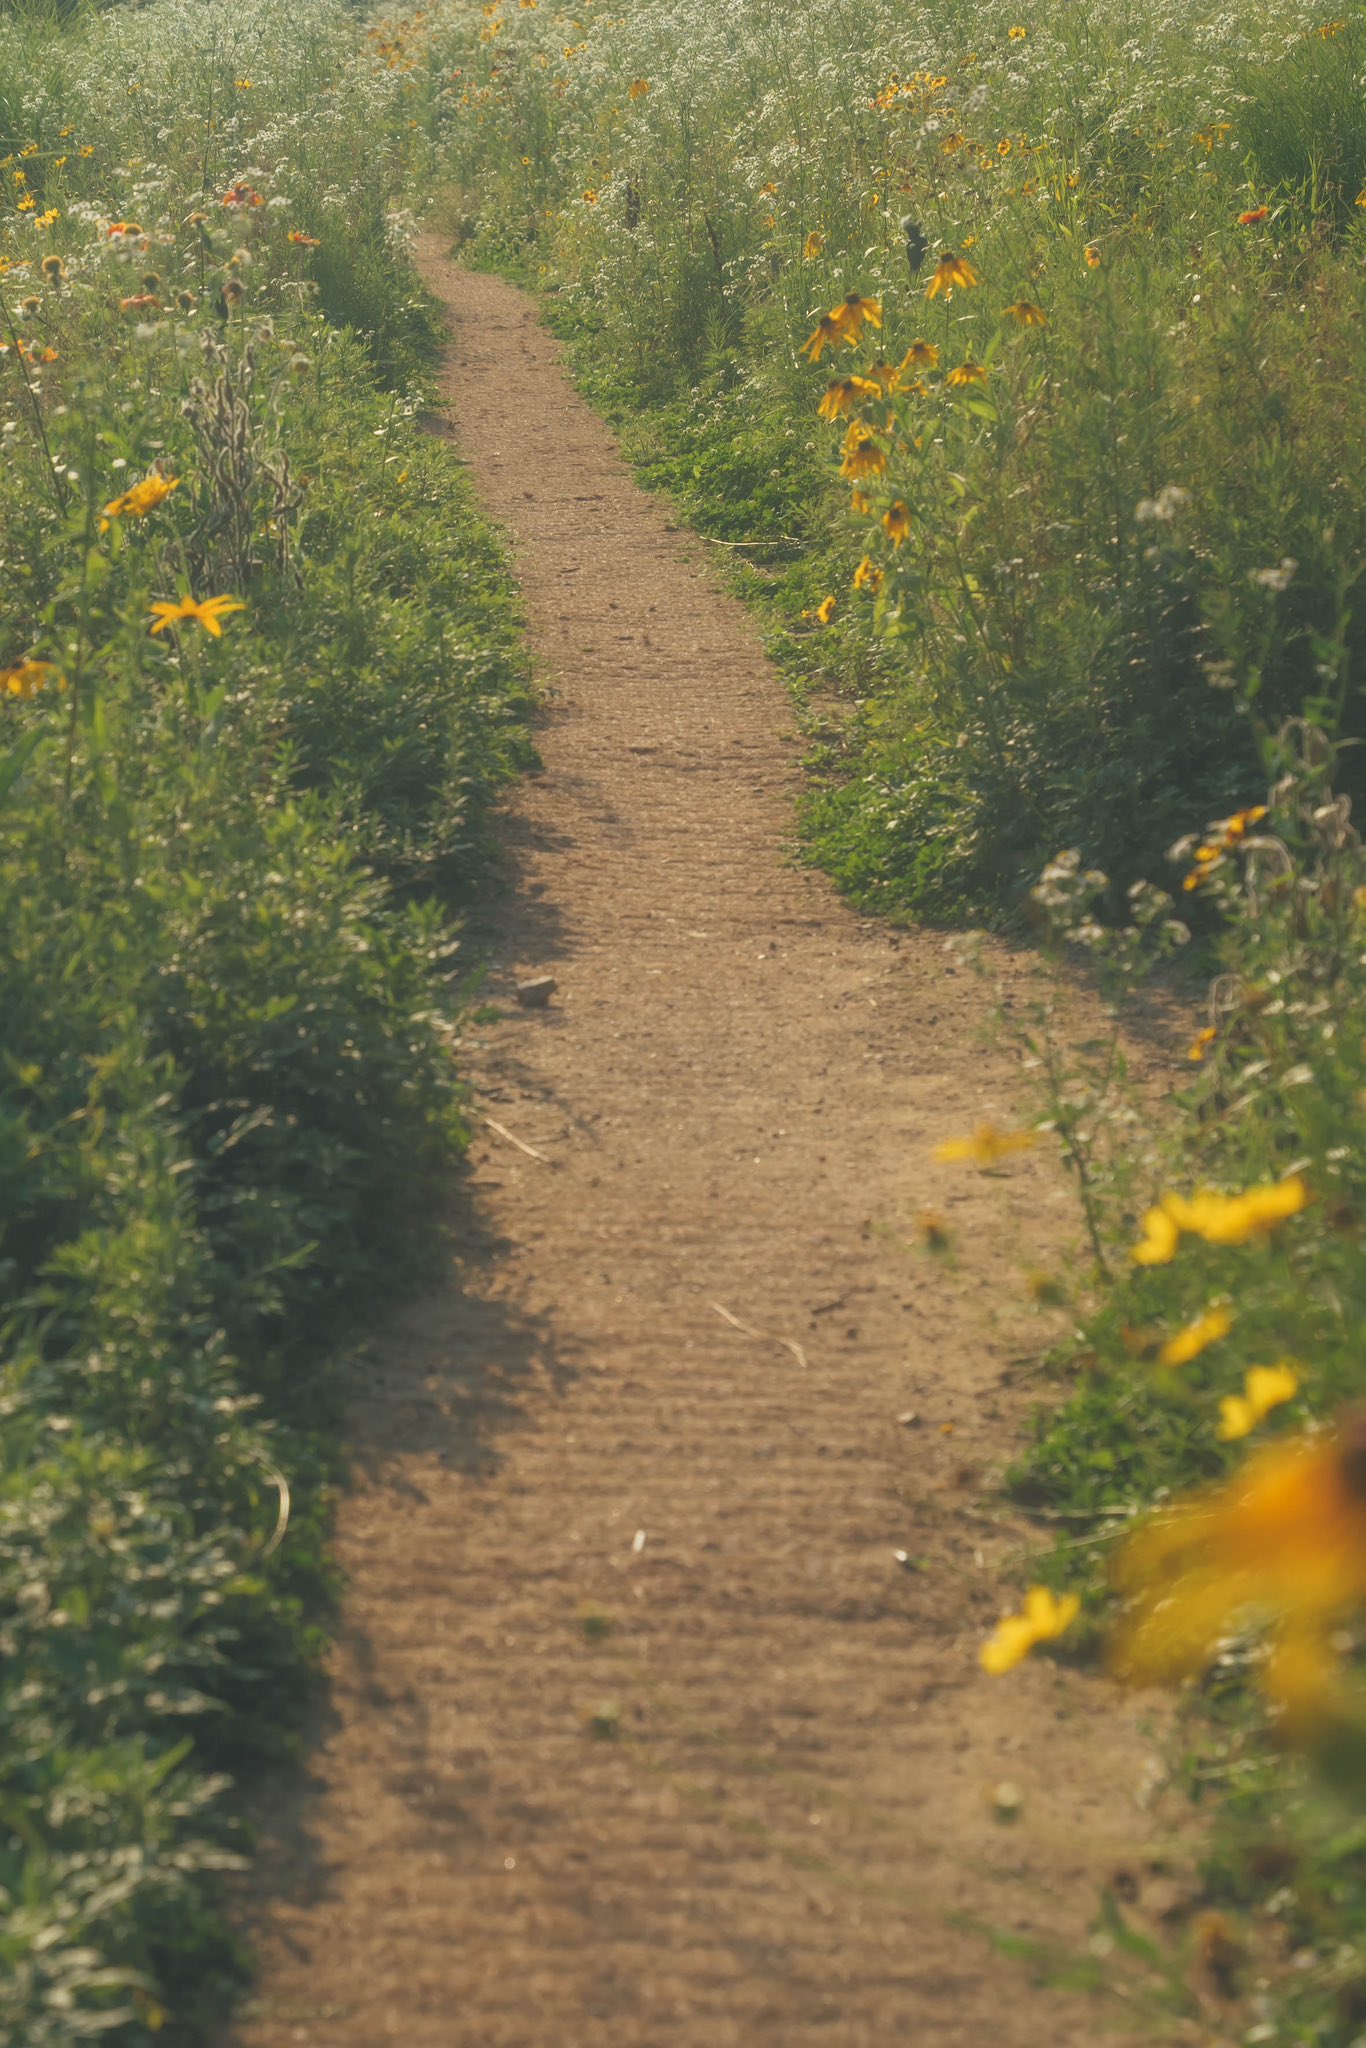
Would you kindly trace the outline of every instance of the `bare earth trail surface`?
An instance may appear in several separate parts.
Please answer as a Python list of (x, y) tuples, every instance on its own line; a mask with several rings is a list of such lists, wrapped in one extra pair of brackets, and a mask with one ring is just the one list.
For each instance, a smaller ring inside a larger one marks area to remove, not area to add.
[[(1090, 2048), (1116, 2015), (1031, 1979), (982, 1929), (1084, 1947), (1100, 1881), (1146, 1832), (1136, 1796), (1148, 1756), (1134, 1705), (1080, 1675), (1044, 1664), (992, 1681), (976, 1668), (978, 1641), (1016, 1594), (997, 1569), (1019, 1542), (982, 1486), (1015, 1449), (1031, 1395), (1017, 1361), (1048, 1341), (1034, 1322), (994, 1323), (991, 1299), (1020, 1294), (1020, 1266), (1069, 1231), (1065, 1192), (1033, 1158), (991, 1177), (929, 1163), (937, 1139), (1013, 1113), (1011, 1063), (981, 1042), (988, 995), (935, 938), (863, 924), (790, 855), (797, 768), (789, 705), (743, 611), (627, 472), (605, 427), (573, 392), (529, 299), (501, 281), (460, 272), (432, 242), (422, 262), (450, 314), (449, 428), (488, 509), (510, 534), (549, 702), (541, 774), (520, 789), (505, 824), (517, 885), (495, 916), (491, 998), (505, 1014), (464, 1048), (484, 1117), (471, 1183), (482, 1239), (461, 1238), (448, 1283), (391, 1320), (359, 1378), (352, 1422), (359, 1478), (340, 1508), (338, 1544), (347, 1585), (328, 1722), (301, 1793), (280, 1814), (261, 1862), (260, 1993), (236, 2034), (239, 2048), (912, 2048)], [(941, 1205), (966, 1251), (957, 1270), (907, 1247), (923, 1205)], [(518, 1010), (514, 981), (545, 972), (559, 983), (547, 1010)], [(1021, 1819), (1003, 1826), (990, 1800), (1003, 1780), (1023, 1795)]]

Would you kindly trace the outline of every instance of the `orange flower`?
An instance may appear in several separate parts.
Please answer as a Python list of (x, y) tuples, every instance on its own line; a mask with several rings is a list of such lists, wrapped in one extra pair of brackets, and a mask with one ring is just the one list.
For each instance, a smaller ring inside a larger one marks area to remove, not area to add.
[(818, 363), (824, 350), (838, 345), (845, 337), (844, 328), (833, 315), (825, 314), (820, 319), (812, 334), (799, 350), (799, 354), (807, 356), (813, 364)]
[(1246, 226), (1257, 224), (1266, 219), (1269, 215), (1270, 210), (1268, 206), (1263, 205), (1246, 211), (1238, 215), (1238, 224)]
[(882, 515), (882, 524), (890, 539), (894, 548), (899, 548), (911, 530), (911, 515), (906, 503), (898, 498)]
[(947, 294), (955, 288), (968, 289), (976, 286), (980, 281), (978, 275), (965, 257), (951, 252), (941, 254), (927, 290), (927, 296), (932, 299), (943, 293)]

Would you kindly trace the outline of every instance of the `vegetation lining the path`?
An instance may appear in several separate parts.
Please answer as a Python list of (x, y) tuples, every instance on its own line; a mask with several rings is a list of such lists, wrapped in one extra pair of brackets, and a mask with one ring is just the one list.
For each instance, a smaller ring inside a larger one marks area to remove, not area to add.
[(480, 878), (482, 818), (491, 793), (525, 755), (525, 685), (509, 576), (446, 450), (417, 426), (429, 325), (403, 251), (409, 134), (403, 90), (340, 5), (158, 4), (68, 20), (10, 10), (0, 27), (0, 532), (0, 1750), (0, 2040), (45, 2048), (106, 2036), (131, 2044), (220, 2014), (238, 1963), (213, 1902), (217, 1875), (245, 1846), (224, 1792), (230, 1774), (287, 1746), (315, 1655), (337, 1350), (382, 1285), (409, 1271), (424, 1188), (465, 1140), (451, 1044), (454, 908)]
[[(1116, 1533), (1150, 1505), (1202, 1483), (1218, 1488), (1123, 1552), (1129, 1617), (1113, 1655), (1137, 1675), (1199, 1681), (1185, 1773), (1221, 1816), (1175, 1959), (1107, 1910), (1106, 1953), (1146, 1971), (1167, 2007), (1227, 2038), (1351, 2048), (1366, 2016), (1366, 1905), (1356, 1807), (1366, 1729), (1358, 1670), (1366, 1537), (1357, 1424), (1331, 1421), (1364, 1387), (1366, 870), (1344, 797), (1362, 788), (1365, 502), (1352, 462), (1366, 386), (1366, 17), (1263, 5), (1157, 14), (1122, 3), (974, 6), (638, 4), (627, 13), (529, 0), (460, 1), (384, 29), (422, 104), (457, 234), (480, 254), (540, 283), (587, 386), (623, 428), (630, 453), (738, 563), (788, 669), (811, 695), (818, 789), (808, 808), (810, 849), (861, 902), (961, 920), (1032, 900), (1065, 939), (1113, 955), (1122, 981), (1181, 932), (1161, 882), (1222, 935), (1222, 972), (1179, 1099), (1161, 1133), (1124, 1088), (1117, 1042), (1070, 1053), (1039, 1017), (1029, 1046), (1087, 1213), (1086, 1269), (1037, 1284), (1068, 1322), (1053, 1359), (1068, 1398), (1050, 1408), (1015, 1486), (1066, 1531), (1051, 1583), (1097, 1596)], [(1075, 1604), (1044, 1595), (988, 1651), (994, 1669), (1068, 1626)], [(961, 1149), (988, 1168), (1016, 1134), (982, 1132)], [(1312, 1753), (1328, 1784), (1286, 1764), (1287, 1741)]]

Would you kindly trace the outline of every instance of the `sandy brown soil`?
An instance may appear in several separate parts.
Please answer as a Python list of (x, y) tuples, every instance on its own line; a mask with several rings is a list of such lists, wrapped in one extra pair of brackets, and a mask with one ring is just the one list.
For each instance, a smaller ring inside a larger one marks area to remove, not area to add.
[[(474, 1216), (445, 1284), (382, 1332), (353, 1409), (359, 1481), (340, 1509), (338, 1544), (348, 1586), (327, 1731), (262, 1861), (262, 1982), (238, 2048), (893, 2048), (1081, 2048), (1115, 2015), (1032, 1979), (993, 1948), (982, 1927), (1084, 1947), (1100, 1881), (1148, 1830), (1136, 1796), (1151, 1755), (1132, 1702), (1047, 1663), (992, 1681), (976, 1668), (977, 1643), (1015, 1593), (1000, 1571), (1019, 1541), (984, 1485), (1016, 1446), (1033, 1389), (1020, 1364), (1051, 1332), (994, 1302), (1021, 1299), (1020, 1267), (1071, 1229), (1065, 1189), (1032, 1157), (990, 1177), (930, 1162), (936, 1140), (1019, 1108), (1011, 1061), (982, 1038), (991, 996), (933, 937), (864, 924), (789, 856), (796, 768), (790, 708), (742, 610), (626, 471), (605, 428), (573, 393), (528, 299), (504, 283), (463, 273), (427, 245), (425, 271), (450, 310), (449, 425), (487, 507), (509, 530), (549, 699), (542, 773), (517, 793), (505, 829), (517, 880), (491, 935), (499, 1017), (464, 1051), (489, 1123), (474, 1152)], [(956, 1270), (907, 1245), (923, 1205), (942, 1207), (965, 1250)], [(552, 972), (559, 990), (544, 1012), (515, 1006), (514, 981)], [(1003, 1826), (990, 1795), (1005, 1780), (1024, 1797), (1019, 1822)]]

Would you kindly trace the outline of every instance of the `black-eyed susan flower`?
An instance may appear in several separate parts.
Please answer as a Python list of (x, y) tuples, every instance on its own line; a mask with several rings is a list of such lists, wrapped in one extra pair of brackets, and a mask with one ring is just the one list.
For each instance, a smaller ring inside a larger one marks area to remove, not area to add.
[(1220, 1403), (1219, 1439), (1226, 1442), (1240, 1440), (1251, 1434), (1274, 1409), (1294, 1399), (1299, 1390), (1299, 1378), (1290, 1359), (1283, 1359), (1273, 1366), (1252, 1367), (1245, 1375), (1243, 1394), (1223, 1397)]
[(810, 230), (804, 240), (802, 251), (803, 260), (810, 261), (820, 256), (825, 246), (825, 234), (818, 230)]
[(1078, 1594), (1067, 1594), (1060, 1598), (1043, 1586), (1032, 1586), (1026, 1591), (1023, 1613), (1002, 1618), (991, 1638), (983, 1646), (979, 1655), (982, 1668), (991, 1675), (1002, 1675), (1020, 1664), (1038, 1644), (1061, 1637), (1080, 1612), (1080, 1600)]
[(989, 374), (986, 366), (969, 359), (948, 372), (946, 383), (950, 388), (961, 389), (986, 385)]
[(837, 323), (845, 339), (852, 344), (859, 342), (865, 323), (879, 330), (882, 325), (882, 306), (880, 301), (862, 296), (856, 291), (851, 291), (839, 306), (831, 309), (829, 317)]
[(882, 390), (879, 384), (861, 376), (850, 375), (834, 379), (829, 383), (818, 408), (819, 417), (829, 420), (851, 415), (865, 399), (882, 397)]
[(907, 350), (898, 368), (902, 374), (913, 369), (936, 369), (940, 360), (940, 350), (938, 346), (922, 339), (915, 339)]
[(971, 289), (980, 283), (979, 275), (965, 257), (954, 252), (944, 252), (939, 258), (927, 289), (927, 297), (931, 299), (956, 289)]
[(827, 626), (836, 608), (837, 601), (835, 595), (831, 594), (825, 597), (815, 610), (815, 616), (822, 626)]
[(860, 481), (880, 475), (887, 466), (887, 453), (874, 431), (861, 421), (856, 420), (851, 423), (842, 447), (842, 461), (839, 474), (847, 480)]
[(1020, 326), (1026, 328), (1036, 327), (1040, 328), (1047, 325), (1047, 316), (1035, 303), (1024, 301), (1017, 301), (1005, 307), (1002, 314), (1003, 319), (1010, 319)]
[(648, 95), (652, 88), (650, 79), (639, 77), (631, 81), (628, 90), (628, 98), (634, 102)]
[(825, 349), (838, 346), (845, 338), (844, 330), (838, 320), (829, 314), (823, 314), (812, 334), (799, 350), (799, 354), (807, 357), (813, 364), (818, 363)]
[(875, 509), (872, 502), (865, 493), (855, 487), (851, 493), (850, 512), (853, 517), (866, 517), (871, 516)]
[(867, 589), (875, 594), (881, 589), (884, 579), (884, 571), (874, 563), (871, 557), (865, 554), (854, 571), (852, 580), (855, 589)]
[(1191, 1362), (1204, 1351), (1227, 1335), (1233, 1324), (1233, 1313), (1227, 1304), (1216, 1302), (1162, 1344), (1157, 1362), (1164, 1367), (1175, 1368)]
[(1084, 250), (1084, 259), (1088, 268), (1094, 269), (1100, 267), (1102, 258), (1099, 247), (1094, 243), (1088, 243)]
[(897, 499), (882, 515), (882, 524), (894, 548), (899, 548), (911, 531), (911, 515), (908, 507), (903, 500)]
[(222, 619), (230, 614), (247, 609), (244, 602), (225, 594), (199, 601), (187, 594), (176, 602), (158, 601), (151, 604), (149, 616), (154, 620), (150, 630), (155, 635), (185, 621), (197, 623), (212, 637), (222, 637)]

